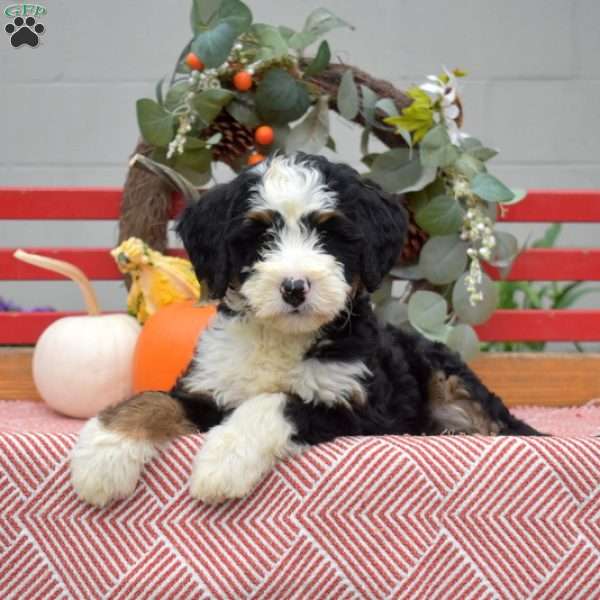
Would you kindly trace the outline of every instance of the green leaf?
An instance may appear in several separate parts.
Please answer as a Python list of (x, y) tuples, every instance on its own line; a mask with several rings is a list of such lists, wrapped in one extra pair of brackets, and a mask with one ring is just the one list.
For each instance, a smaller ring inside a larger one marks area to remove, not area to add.
[(186, 168), (201, 173), (210, 171), (212, 159), (212, 152), (207, 148), (201, 148), (190, 150), (186, 149), (183, 154), (177, 154), (174, 161), (174, 164), (178, 171), (182, 168)]
[(470, 295), (466, 287), (465, 282), (466, 272), (456, 282), (453, 289), (452, 298), (452, 303), (454, 311), (462, 322), (477, 325), (487, 321), (497, 307), (498, 299), (498, 289), (487, 275), (483, 272), (482, 281), (480, 288), (483, 294), (483, 299), (472, 306), (469, 299)]
[(408, 308), (405, 303), (396, 298), (391, 298), (381, 304), (383, 305), (377, 307), (376, 312), (377, 317), (384, 323), (390, 324), (395, 327), (400, 327), (406, 323), (409, 319), (408, 314)]
[(463, 224), (464, 216), (464, 211), (457, 200), (447, 195), (442, 195), (434, 198), (426, 204), (416, 213), (415, 218), (418, 225), (427, 232), (433, 235), (444, 235), (458, 232)]
[(488, 202), (501, 203), (510, 202), (515, 196), (511, 190), (496, 178), (488, 173), (480, 173), (474, 177), (471, 183), (472, 192), (481, 199)]
[(164, 101), (163, 96), (163, 85), (165, 80), (165, 76), (158, 81), (158, 82), (155, 87), (155, 94), (157, 102), (162, 106)]
[(154, 100), (145, 98), (137, 101), (136, 105), (137, 119), (141, 133), (145, 141), (156, 146), (166, 146), (173, 139), (174, 133), (175, 119), (173, 115), (167, 111)]
[(379, 98), (376, 93), (371, 90), (368, 86), (361, 84), (362, 102), (362, 109), (364, 117), (367, 123), (372, 125), (376, 124), (376, 105)]
[(422, 248), (419, 258), (419, 267), (425, 277), (432, 283), (438, 285), (448, 284), (456, 280), (465, 270), (467, 263), (467, 256), (466, 251), (469, 246), (456, 235), (435, 236), (429, 239)]
[(202, 28), (206, 28), (208, 24), (215, 16), (219, 7), (221, 4), (222, 0), (193, 0), (191, 14), (191, 24), (193, 32), (199, 32)]
[(542, 238), (537, 240), (533, 242), (532, 247), (535, 248), (553, 248), (560, 234), (562, 227), (561, 223), (554, 223), (547, 228)]
[(233, 99), (234, 95), (231, 91), (223, 89), (209, 89), (195, 95), (192, 101), (192, 106), (202, 121), (207, 125), (211, 123), (228, 103)]
[(273, 125), (274, 135), (274, 141), (270, 147), (270, 152), (274, 153), (278, 151), (282, 153), (285, 153), (288, 138), (291, 132), (291, 127), (287, 124), (282, 125)]
[(477, 335), (475, 331), (470, 325), (464, 324), (458, 324), (451, 329), (446, 342), (449, 347), (460, 354), (462, 359), (467, 362), (473, 359), (479, 353), (480, 347), (480, 343)]
[(252, 31), (258, 40), (261, 46), (257, 55), (257, 59), (262, 60), (269, 60), (281, 58), (288, 55), (288, 44), (277, 27), (263, 24), (253, 24)]
[(312, 77), (322, 72), (329, 65), (331, 57), (331, 51), (328, 42), (324, 40), (319, 46), (316, 56), (306, 68), (304, 71), (304, 77), (307, 78)]
[(461, 142), (461, 147), (472, 157), (482, 162), (486, 162), (498, 154), (496, 150), (484, 147), (481, 141), (472, 137), (466, 137)]
[(326, 33), (334, 29), (344, 27), (354, 29), (354, 27), (341, 19), (325, 8), (318, 8), (309, 14), (306, 20), (302, 31), (291, 36), (289, 40), (290, 47), (302, 51)]
[(396, 105), (394, 101), (390, 98), (382, 98), (376, 101), (376, 107), (384, 112), (389, 116), (397, 116), (399, 113)]
[(522, 200), (527, 196), (527, 190), (523, 189), (515, 189), (511, 189), (513, 195), (513, 199), (506, 202), (502, 202), (503, 206), (507, 206), (516, 204)]
[(428, 291), (417, 291), (411, 297), (408, 304), (408, 314), (411, 324), (416, 327), (419, 331), (435, 333), (440, 331), (445, 325), (447, 314), (448, 305), (444, 298), (436, 293)]
[(255, 99), (257, 112), (265, 122), (275, 124), (285, 124), (300, 118), (306, 111), (310, 105), (310, 99), (305, 86), (296, 80), (285, 70), (278, 68), (272, 68), (267, 72), (258, 86)]
[(183, 105), (185, 97), (189, 92), (192, 86), (186, 81), (182, 81), (177, 83), (176, 83), (168, 90), (164, 100), (164, 106), (166, 110), (173, 112), (181, 106)]
[(493, 234), (496, 240), (496, 245), (493, 249), (491, 258), (488, 262), (497, 267), (504, 268), (509, 267), (512, 262), (519, 253), (519, 247), (517, 239), (513, 234), (507, 232), (497, 231)]
[(286, 26), (279, 26), (278, 28), (280, 33), (287, 43), (289, 43), (290, 38), (296, 33), (294, 30)]
[(261, 121), (256, 113), (249, 103), (234, 99), (226, 106), (227, 112), (235, 119), (242, 124), (252, 129), (256, 128), (260, 125)]
[(360, 150), (362, 155), (364, 156), (369, 154), (368, 149), (368, 144), (371, 130), (367, 125), (363, 130), (361, 134), (360, 143)]
[(336, 143), (333, 137), (329, 136), (326, 143), (326, 147), (329, 149), (333, 152), (337, 152), (337, 148)]
[(344, 73), (341, 79), (339, 89), (338, 87), (337, 102), (338, 110), (343, 117), (351, 121), (357, 116), (360, 104), (359, 101), (358, 89), (354, 81), (352, 70), (348, 69)]
[(411, 265), (406, 265), (393, 267), (390, 271), (390, 275), (398, 279), (415, 281), (424, 279), (423, 275), (419, 268), (418, 264), (413, 264)]
[(311, 154), (318, 153), (326, 144), (329, 137), (329, 97), (326, 95), (320, 97), (315, 105), (308, 113), (302, 122), (297, 125), (291, 132), (287, 140), (286, 149), (287, 153), (292, 153), (301, 150)]
[[(234, 32), (237, 36), (247, 31), (252, 22), (252, 14), (248, 6), (239, 0), (220, 0), (217, 7), (204, 24), (204, 28), (211, 28), (220, 23), (226, 23)], [(209, 0), (208, 4), (215, 4), (214, 0)], [(210, 5), (205, 12), (208, 14)]]
[(223, 64), (228, 58), (238, 33), (228, 24), (224, 22), (219, 22), (212, 28), (196, 34), (192, 42), (191, 49), (203, 62), (207, 68), (216, 68)]
[(447, 167), (453, 164), (457, 159), (459, 155), (459, 149), (451, 143), (448, 133), (445, 127), (441, 125), (437, 125), (427, 133), (419, 145), (422, 166), (435, 168), (438, 167)]
[(436, 174), (435, 169), (424, 169), (417, 154), (413, 155), (409, 148), (395, 148), (384, 153), (377, 155), (372, 164), (369, 177), (379, 184), (388, 192), (406, 192), (423, 188), (435, 178)]
[(413, 143), (419, 143), (427, 133), (434, 125), (433, 108), (431, 100), (427, 93), (419, 88), (412, 88), (406, 93), (413, 101), (410, 105), (402, 110), (401, 115), (389, 117), (384, 119), (384, 123), (395, 126), (399, 132), (408, 132), (413, 133)]
[(460, 173), (469, 179), (469, 180), (479, 173), (487, 171), (483, 162), (475, 158), (470, 154), (466, 153), (462, 153), (454, 163), (454, 168)]

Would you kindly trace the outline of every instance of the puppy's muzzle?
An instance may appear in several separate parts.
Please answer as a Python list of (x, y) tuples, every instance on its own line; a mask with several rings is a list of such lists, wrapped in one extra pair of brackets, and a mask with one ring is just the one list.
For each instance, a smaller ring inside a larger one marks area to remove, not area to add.
[(306, 279), (285, 278), (280, 287), (281, 296), (284, 301), (285, 302), (295, 308), (299, 307), (305, 300), (310, 288), (310, 282)]

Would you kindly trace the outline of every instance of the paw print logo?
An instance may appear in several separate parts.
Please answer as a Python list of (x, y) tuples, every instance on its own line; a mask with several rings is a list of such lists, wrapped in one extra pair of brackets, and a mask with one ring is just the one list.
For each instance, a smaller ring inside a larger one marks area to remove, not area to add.
[(6, 25), (5, 30), (7, 34), (11, 35), (10, 40), (11, 45), (16, 48), (25, 44), (35, 48), (39, 43), (39, 35), (45, 31), (45, 27), (40, 23), (36, 23), (35, 17), (28, 16), (25, 20), (19, 16), (14, 18), (13, 22)]

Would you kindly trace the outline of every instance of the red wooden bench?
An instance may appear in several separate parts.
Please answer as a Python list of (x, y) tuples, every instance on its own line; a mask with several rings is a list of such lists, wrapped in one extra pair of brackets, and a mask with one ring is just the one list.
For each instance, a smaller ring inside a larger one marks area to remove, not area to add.
[[(121, 190), (114, 188), (101, 189), (71, 188), (5, 188), (0, 190), (0, 220), (28, 219), (39, 220), (119, 220)], [(600, 341), (600, 309), (571, 309), (567, 310), (497, 310), (490, 320), (477, 328), (480, 338), (485, 341)], [(553, 249), (528, 249), (517, 258), (508, 276), (508, 280), (551, 281), (600, 281), (600, 249)], [(578, 191), (535, 190), (530, 192), (521, 203), (508, 207), (500, 220), (506, 222), (600, 222), (600, 191)], [(0, 312), (0, 345), (32, 345), (47, 326), (58, 318), (77, 313), (58, 311), (36, 313)], [(80, 267), (91, 280), (118, 280), (122, 277), (109, 253), (109, 248), (66, 248), (25, 248), (30, 251), (69, 261)], [(13, 258), (14, 248), (0, 248), (0, 280), (60, 280), (59, 275), (30, 266)], [(502, 369), (497, 356), (492, 364), (487, 357), (476, 362), (485, 378), (498, 379)], [(581, 394), (589, 394), (593, 388), (600, 396), (600, 381), (594, 378)], [(506, 356), (507, 365), (513, 365), (514, 356)], [(499, 279), (498, 273), (491, 268), (492, 278)], [(173, 215), (181, 208), (174, 202)], [(583, 373), (588, 367), (577, 361)], [(3, 375), (0, 366), (0, 381)]]

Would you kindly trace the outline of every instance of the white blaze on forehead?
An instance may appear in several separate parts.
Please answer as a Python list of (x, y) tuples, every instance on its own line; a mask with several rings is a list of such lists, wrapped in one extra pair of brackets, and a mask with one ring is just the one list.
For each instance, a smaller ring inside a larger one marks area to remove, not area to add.
[(334, 210), (336, 202), (336, 195), (324, 185), (321, 172), (317, 169), (301, 163), (296, 162), (294, 157), (277, 156), (271, 160), (262, 175), (261, 182), (256, 186), (254, 194), (251, 199), (252, 209), (277, 211), (288, 224), (298, 222), (302, 216), (315, 211)]

